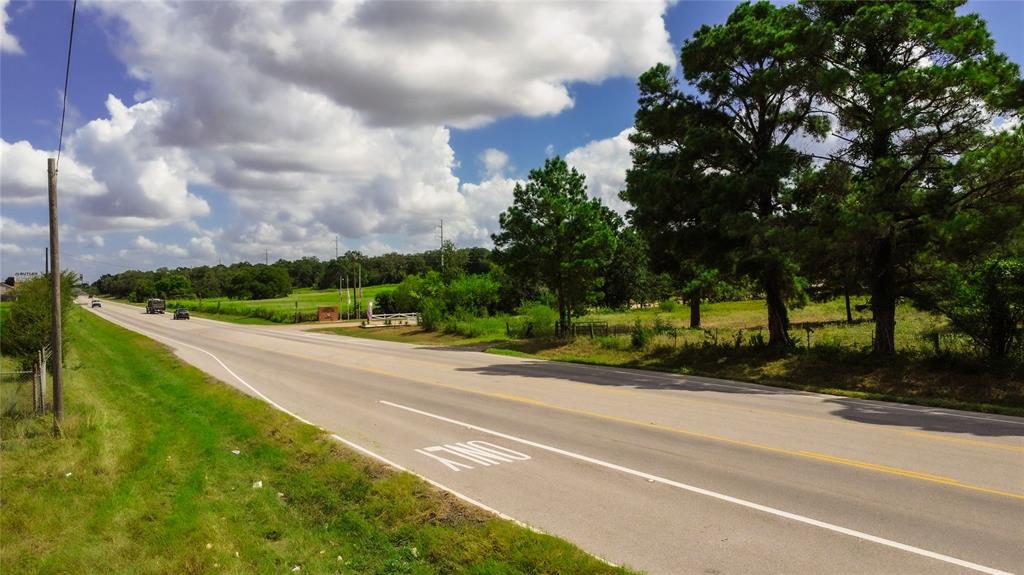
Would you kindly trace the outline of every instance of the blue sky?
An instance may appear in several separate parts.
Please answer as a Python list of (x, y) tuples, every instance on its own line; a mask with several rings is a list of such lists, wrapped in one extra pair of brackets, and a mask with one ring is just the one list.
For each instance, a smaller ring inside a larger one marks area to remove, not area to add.
[[(343, 4), (322, 15), (310, 2), (298, 5), (206, 3), (83, 3), (79, 5), (61, 176), (63, 239), (67, 264), (92, 279), (104, 272), (261, 259), (267, 249), (272, 257), (333, 256), (336, 235), (345, 248), (370, 252), (420, 250), (436, 244), (434, 226), (444, 217), (447, 235), (462, 245), (486, 245), (515, 182), (551, 154), (563, 155), (587, 175), (593, 193), (614, 204), (629, 159), (625, 134), (636, 106), (635, 76), (655, 62), (674, 59), (680, 45), (698, 26), (725, 21), (734, 2), (555, 4), (375, 4), (363, 11)], [(0, 65), (0, 135), (4, 141), (0, 275), (40, 269), (45, 238), (45, 157), (56, 149), (70, 2), (14, 0), (0, 3), (6, 15)], [(1024, 2), (979, 0), (965, 7), (986, 19), (999, 49), (1017, 63), (1024, 62)]]

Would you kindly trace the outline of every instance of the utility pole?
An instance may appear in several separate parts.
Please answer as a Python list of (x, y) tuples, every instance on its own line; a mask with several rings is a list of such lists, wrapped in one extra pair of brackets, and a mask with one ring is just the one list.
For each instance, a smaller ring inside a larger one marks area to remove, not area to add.
[(338, 235), (336, 235), (335, 242), (336, 252), (335, 259), (337, 260), (339, 256), (339, 242)]
[(267, 247), (265, 250), (265, 265), (269, 265), (269, 250)]
[(444, 279), (444, 244), (443, 221), (443, 217), (440, 221), (440, 255), (441, 275)]
[(47, 246), (44, 250), (44, 275), (48, 277), (49, 275), (49, 249)]
[(57, 175), (56, 162), (55, 158), (49, 158), (47, 163), (48, 169), (48, 178), (50, 259), (51, 309), (51, 335), (53, 392), (54, 430), (59, 433), (61, 423), (63, 418), (62, 364), (61, 280), (59, 253), (59, 234), (57, 200)]

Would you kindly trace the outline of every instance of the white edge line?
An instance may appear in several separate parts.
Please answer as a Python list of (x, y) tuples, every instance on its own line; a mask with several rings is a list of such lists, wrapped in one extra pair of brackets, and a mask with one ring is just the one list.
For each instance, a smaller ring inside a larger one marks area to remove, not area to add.
[[(210, 356), (234, 378), (264, 401), (273, 407), (305, 424), (312, 426), (330, 435), (330, 437), (361, 453), (379, 461), (399, 471), (409, 473), (430, 484), (435, 487), (447, 492), (461, 500), (505, 520), (510, 521), (520, 526), (540, 534), (546, 534), (542, 530), (514, 518), (453, 489), (402, 466), (370, 450), (340, 436), (326, 430), (303, 417), (287, 409), (271, 399), (244, 380), (215, 355), (208, 351), (198, 347), (167, 336), (150, 332), (126, 325), (107, 316), (99, 316), (126, 329), (148, 336), (153, 339), (162, 339), (203, 353)], [(603, 561), (604, 559), (594, 556)]]
[(518, 437), (384, 400), (379, 400), (382, 404), (450, 423), (568, 457), (666, 485), (717, 499), (802, 523), (915, 554), (991, 575), (1013, 575), (1003, 571), (869, 534), (753, 502), (676, 481), (591, 457)]

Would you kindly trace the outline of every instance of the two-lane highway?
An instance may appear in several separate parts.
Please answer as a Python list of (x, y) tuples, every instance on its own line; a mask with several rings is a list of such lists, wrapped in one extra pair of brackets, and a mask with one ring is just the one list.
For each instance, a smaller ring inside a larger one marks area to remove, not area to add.
[(226, 382), (337, 435), (339, 439), (418, 474), (462, 496), (543, 531), (563, 537), (610, 561), (653, 573), (1001, 573), (1024, 571), (1024, 419), (849, 399), (704, 378), (559, 363), (204, 320), (172, 321), (169, 315), (145, 315), (141, 309), (107, 302), (94, 313), (171, 346), (182, 358)]

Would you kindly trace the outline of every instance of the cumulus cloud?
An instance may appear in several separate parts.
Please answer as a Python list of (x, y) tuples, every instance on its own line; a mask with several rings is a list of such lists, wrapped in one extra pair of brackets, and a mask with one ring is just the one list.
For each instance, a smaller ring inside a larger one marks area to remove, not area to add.
[(628, 139), (634, 130), (629, 127), (612, 138), (592, 141), (581, 147), (574, 149), (565, 156), (565, 160), (586, 176), (586, 181), (590, 195), (600, 198), (604, 204), (622, 214), (630, 207), (618, 197), (619, 192), (624, 189), (626, 172), (632, 165), (631, 155), (632, 145)]
[(85, 229), (140, 229), (161, 227), (208, 215), (210, 211), (208, 203), (188, 190), (189, 179), (202, 181), (185, 150), (161, 145), (154, 136), (170, 106), (166, 101), (151, 100), (128, 107), (111, 94), (105, 102), (110, 118), (94, 120), (76, 130), (68, 142), (69, 152), (79, 161), (92, 166), (92, 176), (104, 184), (106, 192), (78, 202), (78, 222)]
[(6, 239), (31, 239), (47, 237), (49, 228), (48, 224), (30, 223), (23, 223), (5, 216), (0, 216), (0, 236)]
[(13, 243), (7, 242), (0, 242), (0, 253), (11, 255), (19, 255), (24, 252), (23, 248)]
[(254, 69), (261, 75), (323, 94), (339, 105), (362, 111), (375, 125), (441, 124), (470, 128), (507, 115), (539, 116), (557, 113), (573, 105), (567, 86), (573, 81), (598, 82), (615, 75), (634, 76), (657, 61), (672, 62), (675, 56), (662, 20), (665, 2), (574, 3), (566, 2), (534, 3), (395, 1), (391, 2), (211, 3), (206, 2), (118, 4), (103, 8), (126, 20), (134, 40), (127, 53), (137, 76), (152, 80), (159, 86), (176, 78), (204, 84), (206, 94), (223, 96), (207, 101), (207, 105), (230, 107), (231, 94), (259, 99), (270, 92), (255, 85), (224, 83), (218, 75), (195, 79), (181, 58), (200, 59), (205, 66), (231, 64)]
[[(189, 255), (189, 251), (177, 244), (160, 243), (142, 235), (137, 235), (131, 243), (131, 246), (138, 251), (151, 254), (170, 256), (178, 258), (183, 258)], [(126, 252), (122, 255), (129, 255), (130, 252)]]
[(502, 174), (508, 168), (509, 162), (509, 158), (508, 154), (500, 150), (493, 148), (488, 148), (481, 154), (480, 159), (484, 166), (484, 174), (488, 177), (493, 177)]
[[(35, 149), (27, 140), (10, 143), (5, 140), (0, 140), (0, 187), (4, 204), (18, 205), (46, 205), (48, 193), (47, 158), (56, 157), (56, 151), (41, 150)], [(91, 169), (63, 154), (59, 165), (58, 192), (61, 198), (67, 198), (72, 202), (106, 193), (106, 188), (94, 178)]]
[(491, 244), (491, 235), (501, 230), (498, 223), (499, 214), (507, 209), (512, 203), (514, 190), (517, 180), (496, 175), (478, 183), (465, 183), (460, 187), (468, 212), (468, 217), (456, 222), (453, 228), (458, 238), (466, 242), (487, 245)]
[(0, 0), (0, 52), (4, 52), (12, 54), (23, 54), (24, 52), (17, 38), (10, 33), (7, 29), (10, 18), (7, 12), (9, 0)]

